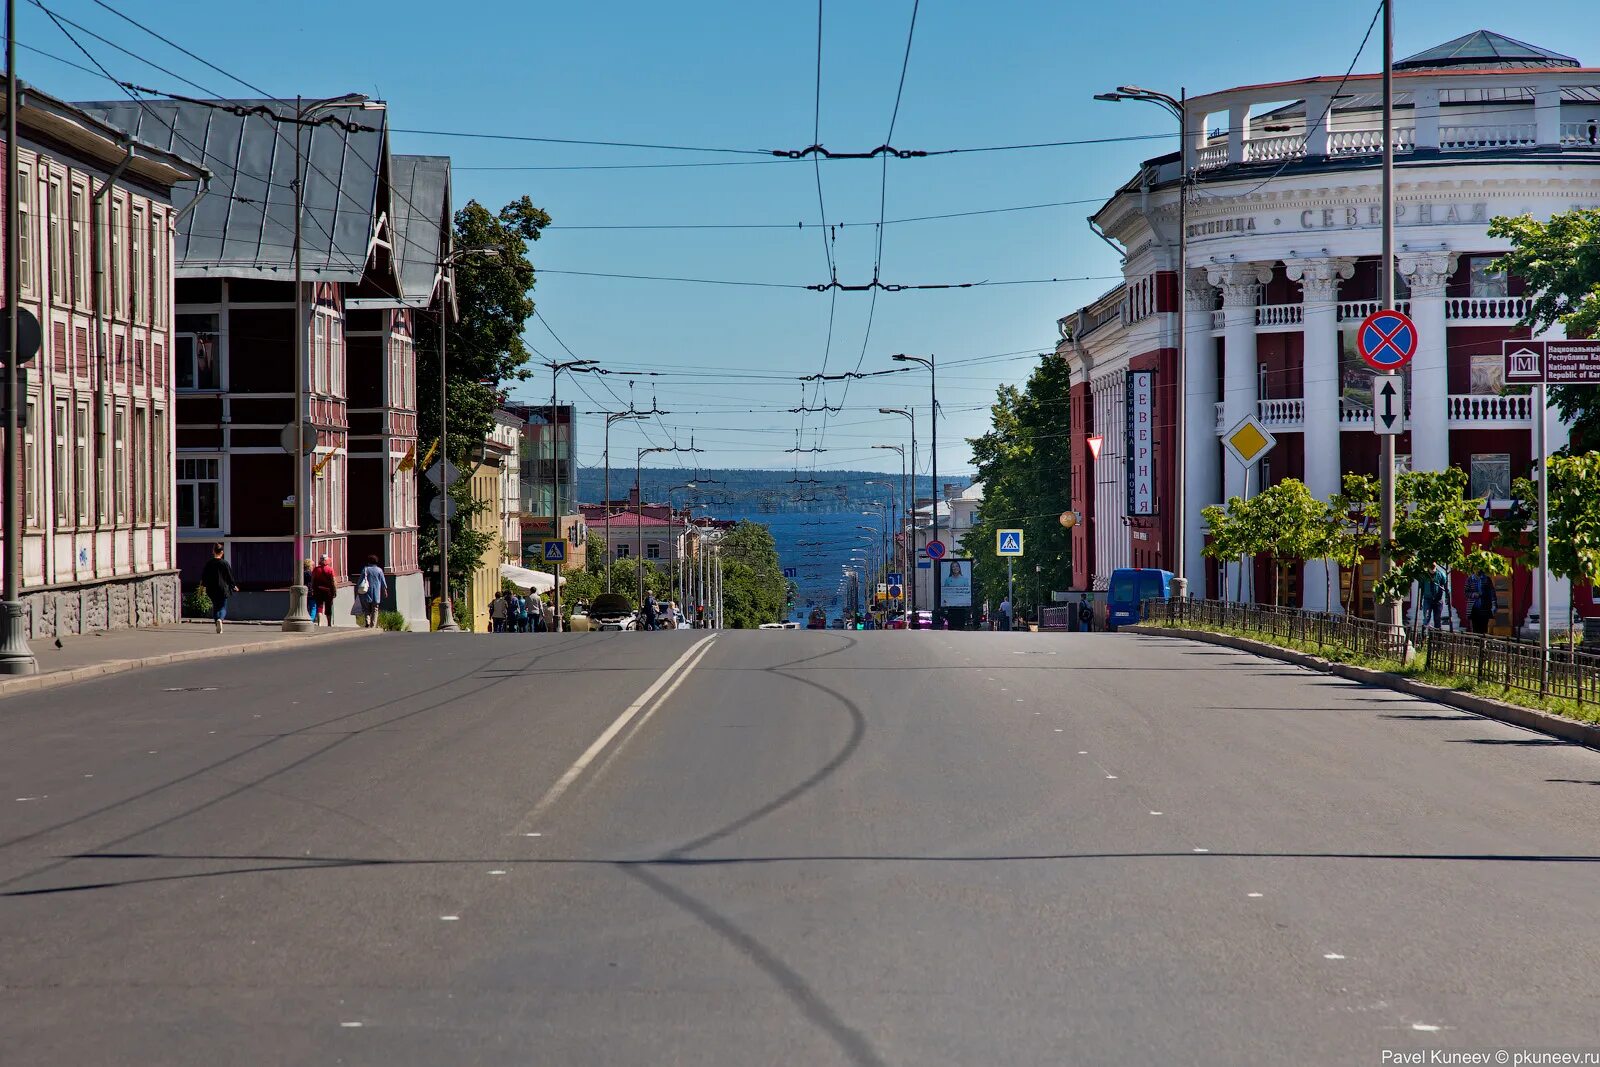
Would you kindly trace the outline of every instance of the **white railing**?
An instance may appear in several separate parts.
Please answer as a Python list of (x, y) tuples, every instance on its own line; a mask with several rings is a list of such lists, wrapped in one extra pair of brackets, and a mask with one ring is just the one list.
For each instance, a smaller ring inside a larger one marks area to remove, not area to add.
[(1303, 426), (1305, 418), (1304, 398), (1275, 398), (1258, 400), (1258, 419), (1264, 424), (1270, 427), (1296, 427)]
[(1560, 130), (1561, 145), (1568, 147), (1600, 147), (1600, 123), (1591, 120), (1587, 122), (1562, 122)]
[(1525, 297), (1458, 297), (1446, 299), (1446, 318), (1453, 321), (1518, 322), (1527, 314), (1532, 301)]
[(1225, 423), (1224, 418), (1224, 404), (1217, 401), (1214, 406), (1215, 432), (1219, 434), (1226, 432), (1228, 428)]
[(1256, 308), (1256, 323), (1258, 327), (1299, 325), (1303, 323), (1304, 306), (1301, 302), (1290, 304), (1260, 305)]
[[(1383, 144), (1381, 127), (1334, 131), (1329, 134), (1328, 152), (1329, 156), (1355, 156), (1381, 153)], [(1413, 150), (1415, 146), (1415, 131), (1413, 127), (1396, 127), (1394, 131), (1394, 146), (1396, 151), (1404, 152)]]
[(1302, 135), (1286, 135), (1247, 140), (1245, 146), (1245, 161), (1250, 162), (1273, 162), (1304, 157), (1306, 148), (1306, 137)]
[(1197, 150), (1195, 154), (1195, 169), (1200, 170), (1217, 168), (1227, 165), (1228, 147), (1226, 141), (1218, 144), (1208, 145)]
[(1224, 330), (1226, 323), (1226, 314), (1224, 310), (1220, 309), (1216, 309), (1211, 312), (1213, 330)]
[[(1340, 321), (1360, 321), (1381, 308), (1381, 302), (1377, 300), (1363, 300), (1361, 301), (1347, 301), (1338, 303), (1338, 317)], [(1404, 313), (1409, 313), (1411, 300), (1398, 300), (1396, 304), (1396, 309)]]
[(1531, 396), (1525, 394), (1507, 395), (1490, 395), (1456, 394), (1447, 397), (1447, 420), (1453, 427), (1468, 424), (1483, 426), (1531, 425), (1533, 418)]
[(1506, 124), (1440, 127), (1440, 148), (1444, 150), (1483, 149), (1530, 146), (1537, 144), (1535, 123), (1512, 123)]
[[(1348, 401), (1341, 399), (1338, 416), (1338, 421), (1342, 430), (1372, 430), (1374, 419), (1372, 409), (1368, 407), (1355, 405)], [(1411, 411), (1409, 399), (1404, 408), (1405, 426), (1409, 428)]]

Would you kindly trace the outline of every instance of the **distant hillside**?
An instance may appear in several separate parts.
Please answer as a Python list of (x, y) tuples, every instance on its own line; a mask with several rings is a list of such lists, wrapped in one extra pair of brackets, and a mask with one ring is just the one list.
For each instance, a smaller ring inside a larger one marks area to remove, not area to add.
[[(699, 490), (698, 496), (681, 490), (673, 495), (679, 504), (689, 498), (716, 505), (722, 502), (727, 510), (752, 513), (809, 512), (834, 512), (855, 506), (869, 499), (883, 499), (884, 488), (864, 484), (869, 481), (893, 482), (897, 497), (900, 474), (846, 470), (808, 471), (749, 469), (704, 469), (651, 467), (644, 470), (644, 495), (647, 501), (661, 501), (667, 489), (694, 481)], [(579, 470), (579, 498), (585, 502), (597, 502), (603, 497), (604, 468), (586, 467)], [(624, 499), (633, 485), (634, 469), (617, 467), (611, 471), (612, 498)], [(923, 500), (932, 495), (932, 480), (926, 475), (918, 477), (913, 490)], [(940, 478), (947, 484), (965, 486), (970, 480), (964, 477)]]

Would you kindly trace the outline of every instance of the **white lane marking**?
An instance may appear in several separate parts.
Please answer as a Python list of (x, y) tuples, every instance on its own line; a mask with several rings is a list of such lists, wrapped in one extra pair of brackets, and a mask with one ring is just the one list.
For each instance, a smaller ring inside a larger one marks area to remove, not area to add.
[(487, 872), (489, 875), (494, 876), (505, 875), (509, 872), (503, 869), (494, 869)]
[(24, 796), (15, 798), (15, 802), (26, 802), (46, 799), (49, 795), (40, 795), (38, 796)]
[(1342, 960), (1346, 958), (1345, 956), (1337, 953), (1325, 953), (1323, 958), (1329, 960)]
[(527, 832), (522, 835), (528, 837), (541, 837), (543, 833), (537, 832)]
[(93, 773), (89, 774), (84, 774), (82, 777), (87, 779), (95, 777)]
[(346, 1021), (339, 1024), (343, 1028), (361, 1028), (364, 1024), (359, 1021)]
[(1110, 774), (1106, 774), (1105, 778), (1109, 780), (1116, 780), (1118, 776)]
[(1015, 702), (1019, 703), (1024, 702), (1024, 698), (1015, 698)]
[[(522, 826), (534, 822), (557, 801), (590, 764), (625, 727), (671, 683), (673, 688), (693, 668), (684, 666), (698, 653), (708, 650), (717, 635), (713, 633), (692, 645), (675, 661), (631, 704), (618, 717), (578, 758), (533, 807), (522, 821)], [(663, 701), (670, 692), (670, 688), (662, 697)]]
[(459, 915), (443, 915), (439, 917), (441, 921), (452, 922), (459, 921)]
[(1194, 848), (1191, 850), (1195, 853), (1205, 853), (1209, 852), (1209, 849), (1205, 848)]
[(1153, 810), (1148, 813), (1153, 816), (1160, 816), (1164, 814), (1164, 813), (1160, 811), (1155, 811)]
[(1426, 1032), (1436, 1032), (1442, 1028), (1436, 1025), (1421, 1023), (1413, 1023), (1410, 1028), (1415, 1031)]
[(1247, 894), (1247, 897), (1252, 898), (1259, 898), (1263, 897), (1263, 894), (1258, 892), (1252, 892)]
[(1054, 728), (1054, 732), (1064, 732), (1064, 728)]
[(1086, 750), (1080, 750), (1079, 749), (1078, 754), (1082, 755), (1086, 755), (1088, 754)]

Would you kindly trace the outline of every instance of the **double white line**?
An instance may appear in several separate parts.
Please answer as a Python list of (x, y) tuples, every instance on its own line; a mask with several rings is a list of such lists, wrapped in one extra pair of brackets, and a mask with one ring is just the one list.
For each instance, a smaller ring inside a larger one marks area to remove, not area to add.
[(640, 728), (675, 691), (692, 670), (708, 652), (717, 635), (713, 633), (692, 645), (672, 664), (630, 705), (595, 740), (537, 802), (518, 827), (518, 833), (527, 832), (561, 797), (617, 736), (643, 711), (639, 724)]

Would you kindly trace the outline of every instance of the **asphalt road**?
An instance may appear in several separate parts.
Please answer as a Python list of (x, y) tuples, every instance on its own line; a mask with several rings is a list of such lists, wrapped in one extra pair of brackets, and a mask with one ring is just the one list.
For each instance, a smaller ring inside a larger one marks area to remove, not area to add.
[(0, 718), (0, 1062), (8, 1065), (181, 1064), (1385, 1064), (1384, 1051), (1600, 1047), (1600, 754), (1423, 702), (1210, 646), (1132, 635), (775, 632), (680, 634), (408, 635), (156, 669), (3, 701)]

